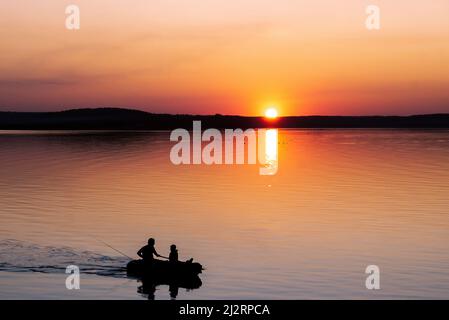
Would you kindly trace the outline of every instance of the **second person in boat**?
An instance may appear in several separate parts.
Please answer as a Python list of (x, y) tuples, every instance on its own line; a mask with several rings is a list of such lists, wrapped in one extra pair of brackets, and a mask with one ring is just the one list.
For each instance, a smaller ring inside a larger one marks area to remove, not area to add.
[(178, 249), (177, 251), (176, 245), (172, 244), (170, 247), (169, 261), (172, 262), (178, 262)]

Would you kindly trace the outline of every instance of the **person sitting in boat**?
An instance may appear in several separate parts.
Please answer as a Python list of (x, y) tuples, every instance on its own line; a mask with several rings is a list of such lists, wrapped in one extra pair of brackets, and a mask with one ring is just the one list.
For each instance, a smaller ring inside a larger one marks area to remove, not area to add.
[(169, 261), (172, 262), (178, 262), (178, 249), (177, 251), (176, 245), (172, 244), (170, 247)]
[(154, 260), (154, 256), (163, 258), (167, 259), (168, 258), (158, 254), (154, 246), (155, 244), (155, 239), (151, 238), (149, 239), (148, 240), (148, 244), (140, 249), (137, 253), (138, 256), (142, 258), (144, 262), (148, 262), (150, 263)]
[[(178, 251), (176, 245), (174, 245), (174, 244), (170, 246), (170, 250), (169, 259), (170, 262), (178, 262)], [(190, 259), (185, 262), (187, 263), (191, 263), (193, 262), (193, 258), (190, 258)]]

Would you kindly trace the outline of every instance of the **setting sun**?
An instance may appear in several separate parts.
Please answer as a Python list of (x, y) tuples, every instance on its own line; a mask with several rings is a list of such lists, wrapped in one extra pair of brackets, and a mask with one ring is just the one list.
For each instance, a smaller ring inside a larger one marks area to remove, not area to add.
[(275, 107), (272, 107), (268, 108), (265, 112), (265, 117), (271, 119), (277, 118), (278, 116), (278, 112), (276, 108)]

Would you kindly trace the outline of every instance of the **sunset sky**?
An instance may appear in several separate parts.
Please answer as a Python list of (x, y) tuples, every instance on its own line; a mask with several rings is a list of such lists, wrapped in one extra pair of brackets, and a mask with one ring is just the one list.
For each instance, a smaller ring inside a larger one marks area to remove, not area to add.
[[(176, 113), (261, 115), (268, 105), (277, 105), (280, 115), (302, 115), (319, 114), (328, 115), (407, 114), (449, 112), (449, 0), (398, 0), (392, 1), (342, 0), (242, 0), (236, 1), (214, 0), (39, 0), (0, 1), (0, 111), (42, 111), (86, 107), (124, 107), (156, 112)], [(65, 29), (65, 7), (70, 4), (78, 4), (81, 11), (81, 28), (75, 32)], [(365, 7), (374, 3), (381, 8), (381, 30), (370, 31), (365, 28)]]

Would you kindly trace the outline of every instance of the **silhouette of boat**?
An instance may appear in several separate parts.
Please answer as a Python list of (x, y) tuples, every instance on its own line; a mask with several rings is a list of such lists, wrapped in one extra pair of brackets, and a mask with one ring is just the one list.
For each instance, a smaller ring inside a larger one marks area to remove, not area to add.
[(128, 276), (150, 278), (157, 279), (161, 281), (170, 280), (183, 280), (197, 277), (202, 272), (203, 268), (201, 264), (196, 262), (171, 262), (154, 259), (152, 263), (145, 264), (143, 260), (132, 260), (127, 265), (127, 272)]
[(158, 285), (168, 285), (170, 290), (170, 295), (172, 298), (176, 298), (179, 288), (184, 288), (190, 290), (201, 288), (202, 282), (198, 275), (202, 272), (203, 268), (200, 263), (188, 262), (175, 262), (163, 261), (155, 259), (151, 264), (145, 264), (143, 260), (132, 260), (127, 265), (127, 273), (128, 277), (137, 278), (143, 283), (138, 289), (139, 293), (147, 295), (149, 299), (154, 299), (154, 294)]

